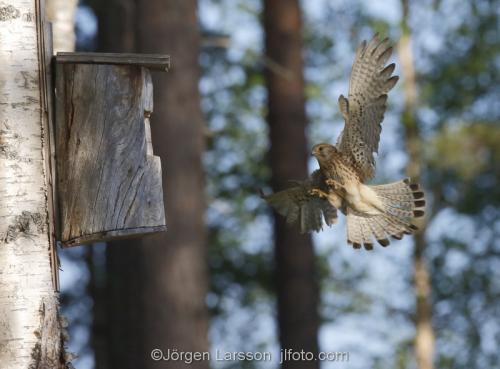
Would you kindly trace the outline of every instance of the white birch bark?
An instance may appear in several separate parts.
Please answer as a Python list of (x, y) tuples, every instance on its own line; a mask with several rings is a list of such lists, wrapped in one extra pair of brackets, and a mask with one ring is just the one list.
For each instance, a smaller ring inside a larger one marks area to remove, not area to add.
[(37, 13), (38, 2), (34, 0), (0, 0), (0, 365), (1, 369), (40, 368), (63, 368), (61, 324), (58, 318), (58, 297), (51, 282), (52, 268), (50, 260), (47, 191), (47, 185), (44, 162), (44, 112), (42, 105), (39, 47), (37, 29)]
[(47, 16), (48, 20), (52, 23), (53, 37), (53, 47), (54, 53), (61, 51), (69, 52), (75, 50), (75, 34), (74, 30), (75, 18), (75, 13), (78, 0), (46, 0)]

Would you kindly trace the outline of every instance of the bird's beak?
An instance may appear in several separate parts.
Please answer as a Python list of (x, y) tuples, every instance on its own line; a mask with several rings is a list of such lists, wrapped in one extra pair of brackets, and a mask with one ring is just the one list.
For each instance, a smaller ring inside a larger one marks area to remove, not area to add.
[(316, 154), (316, 150), (314, 147), (311, 152), (311, 156), (315, 156)]

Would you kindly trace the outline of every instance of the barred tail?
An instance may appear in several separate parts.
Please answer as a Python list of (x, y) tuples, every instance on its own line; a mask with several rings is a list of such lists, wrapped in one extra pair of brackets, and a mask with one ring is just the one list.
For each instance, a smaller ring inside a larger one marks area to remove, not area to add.
[(404, 180), (384, 185), (369, 186), (377, 195), (382, 202), (383, 210), (380, 214), (374, 215), (367, 215), (348, 209), (347, 218), (347, 231), (348, 243), (352, 244), (354, 248), (360, 248), (362, 244), (366, 250), (373, 250), (373, 238), (384, 247), (390, 244), (389, 237), (400, 240), (406, 234), (411, 234), (419, 228), (413, 223), (415, 219), (424, 215), (425, 201), (423, 192), (418, 184), (411, 183), (409, 179)]

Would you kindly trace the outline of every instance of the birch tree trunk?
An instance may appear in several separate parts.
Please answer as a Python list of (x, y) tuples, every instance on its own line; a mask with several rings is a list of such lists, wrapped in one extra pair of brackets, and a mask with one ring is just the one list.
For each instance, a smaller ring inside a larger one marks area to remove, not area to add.
[[(401, 0), (403, 11), (402, 32), (398, 47), (403, 77), (403, 87), (405, 102), (402, 119), (405, 129), (405, 141), (409, 155), (409, 161), (407, 167), (407, 174), (418, 181), (421, 174), (421, 145), (422, 139), (420, 135), (416, 114), (417, 92), (417, 87), (414, 66), (414, 61), (411, 46), (411, 32), (408, 25), (409, 7), (409, 0)], [(429, 273), (426, 263), (424, 253), (426, 247), (425, 234), (426, 228), (424, 223), (419, 231), (415, 236), (414, 267), (414, 279), (416, 299), (416, 305), (415, 322), (416, 326), (415, 345), (415, 350), (418, 369), (433, 369), (434, 345), (434, 333), (431, 318), (431, 286)]]
[(76, 39), (74, 30), (75, 18), (75, 13), (78, 0), (46, 0), (47, 16), (48, 20), (52, 23), (53, 37), (53, 47), (54, 53), (61, 51), (69, 52), (75, 50), (75, 43)]
[(61, 324), (58, 315), (58, 296), (54, 289), (52, 277), (56, 267), (51, 260), (51, 227), (53, 222), (48, 201), (51, 195), (48, 187), (46, 159), (44, 152), (47, 139), (43, 68), (41, 13), (40, 2), (33, 0), (3, 0), (0, 4), (0, 220), (0, 365), (2, 369), (39, 368), (56, 369), (65, 367)]

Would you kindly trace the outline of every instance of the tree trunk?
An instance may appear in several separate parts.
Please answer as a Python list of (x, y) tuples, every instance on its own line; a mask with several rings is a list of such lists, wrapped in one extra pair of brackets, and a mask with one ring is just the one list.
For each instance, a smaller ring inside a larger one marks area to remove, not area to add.
[[(407, 174), (416, 180), (420, 180), (421, 170), (421, 138), (416, 114), (417, 88), (415, 77), (414, 62), (411, 47), (411, 32), (408, 25), (409, 7), (409, 0), (401, 0), (403, 9), (402, 32), (398, 47), (403, 77), (403, 87), (405, 102), (402, 119), (405, 130), (405, 141), (409, 156), (409, 161), (407, 167)], [(415, 322), (416, 326), (415, 345), (417, 363), (418, 369), (433, 369), (434, 345), (434, 333), (431, 318), (431, 289), (430, 278), (424, 255), (426, 246), (425, 235), (426, 228), (424, 223), (419, 231), (415, 236), (414, 266), (415, 270), (414, 280), (416, 297), (416, 309)]]
[(97, 15), (98, 21), (98, 48), (100, 52), (135, 52), (137, 48), (137, 16), (136, 12), (137, 4), (137, 0), (108, 0), (104, 2), (97, 0), (90, 0), (91, 3)]
[[(107, 314), (107, 303), (112, 297), (106, 294), (105, 283), (105, 279), (104, 252), (100, 252), (105, 245), (94, 244), (96, 245), (86, 245), (85, 259), (89, 272), (89, 279), (86, 290), (87, 294), (93, 301), (91, 314), (92, 316), (89, 342), (94, 355), (95, 369), (107, 369), (111, 367), (108, 364), (108, 357), (111, 345), (108, 345), (108, 323), (110, 318)], [(126, 355), (129, 351), (125, 344), (127, 337), (125, 336), (114, 337), (116, 342), (115, 346), (122, 345), (122, 356), (126, 357)], [(127, 309), (129, 303), (123, 300), (123, 296), (127, 296), (126, 292), (122, 294), (122, 309)], [(126, 369), (126, 366), (121, 367)]]
[[(272, 173), (272, 186), (275, 192), (281, 190), (288, 186), (287, 181), (291, 179), (304, 179), (308, 174), (307, 164), (308, 150), (305, 134), (306, 122), (302, 51), (301, 14), (298, 0), (265, 0), (264, 5), (264, 20), (266, 57), (280, 68), (266, 69), (266, 81), (268, 92), (268, 121), (270, 132), (270, 162)], [(318, 283), (315, 271), (315, 257), (310, 235), (301, 235), (297, 230), (287, 226), (282, 217), (275, 216), (275, 260), (277, 285), (279, 334), (282, 349), (303, 350), (317, 355), (318, 349), (317, 335), (318, 329)], [(289, 361), (282, 364), (282, 368), (319, 368), (318, 361)]]
[(53, 276), (57, 274), (57, 266), (52, 258), (54, 245), (52, 237), (53, 219), (50, 198), (48, 154), (47, 111), (48, 107), (44, 73), (43, 12), (39, 2), (32, 0), (4, 0), (0, 5), (0, 137), (0, 347), (0, 362), (2, 368), (65, 368), (65, 360), (63, 336), (58, 311), (58, 295), (55, 291)]
[(78, 0), (47, 0), (47, 19), (52, 23), (53, 37), (53, 47), (54, 53), (61, 51), (69, 52), (75, 50), (75, 34), (74, 30), (75, 24), (75, 13)]
[[(198, 87), (200, 72), (199, 64), (200, 38), (196, 0), (139, 0), (137, 4), (138, 24), (137, 38), (139, 52), (171, 54), (173, 61), (172, 68), (168, 73), (154, 76), (155, 104), (151, 126), (155, 154), (161, 156), (163, 168), (164, 197), (166, 206), (167, 232), (144, 239), (141, 247), (144, 283), (142, 287), (144, 306), (143, 315), (145, 319), (143, 340), (147, 351), (159, 346), (163, 350), (176, 348), (180, 351), (199, 352), (208, 350), (208, 316), (205, 301), (208, 285), (206, 246), (204, 183), (204, 173), (201, 159), (204, 149), (204, 124)], [(143, 368), (159, 367), (180, 368), (209, 368), (207, 360), (190, 364), (165, 362), (160, 365), (147, 359)]]
[[(204, 125), (198, 90), (199, 67), (198, 62), (200, 40), (196, 6), (196, 1), (154, 0), (113, 0), (98, 9), (100, 30), (99, 39), (100, 51), (158, 53), (170, 54), (173, 59), (173, 67), (167, 74), (153, 74), (155, 104), (153, 111), (151, 125), (155, 155), (160, 155), (162, 162), (164, 199), (166, 207), (167, 232), (139, 240), (113, 242), (107, 249), (107, 289), (110, 303), (108, 307), (109, 354), (109, 368), (208, 368), (208, 362), (204, 361), (187, 364), (181, 362), (153, 361), (150, 356), (152, 349), (187, 351), (208, 351), (208, 315), (205, 304), (208, 282), (206, 262), (206, 241), (204, 219), (205, 208), (203, 170), (201, 159), (204, 148)], [(128, 27), (119, 26), (124, 21)]]
[[(105, 281), (104, 286), (95, 285), (92, 291), (93, 304), (92, 343), (95, 357), (96, 369), (110, 369), (114, 368), (127, 369), (133, 369), (141, 367), (145, 355), (150, 356), (142, 351), (140, 326), (143, 324), (140, 311), (141, 287), (141, 244), (137, 239), (109, 242), (106, 247)], [(95, 1), (91, 2), (98, 18), (98, 52), (117, 52), (128, 53), (136, 51), (136, 0), (109, 0), (105, 2)], [(130, 268), (134, 268), (134, 273), (130, 273)]]

